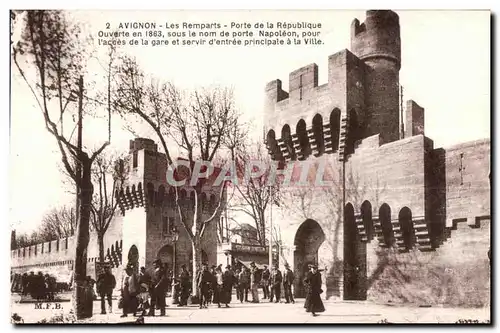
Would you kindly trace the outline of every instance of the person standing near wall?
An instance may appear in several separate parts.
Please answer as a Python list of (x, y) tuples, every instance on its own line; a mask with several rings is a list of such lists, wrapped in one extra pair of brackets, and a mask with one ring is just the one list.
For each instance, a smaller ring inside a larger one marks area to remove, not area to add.
[(187, 306), (187, 302), (190, 294), (191, 284), (190, 275), (186, 268), (186, 264), (181, 266), (180, 281), (180, 286), (181, 290), (180, 301), (178, 305), (179, 306)]
[(291, 287), (293, 285), (294, 279), (294, 273), (291, 271), (288, 263), (284, 263), (286, 264), (284, 265), (285, 269), (283, 274), (283, 278), (284, 296), (287, 304), (288, 303), (295, 303), (292, 292)]
[(134, 265), (128, 264), (125, 270), (126, 274), (123, 279), (121, 289), (121, 295), (123, 302), (123, 313), (120, 317), (127, 317), (128, 313), (132, 313), (135, 315), (137, 308), (137, 296), (139, 292), (139, 285), (137, 276), (134, 270)]
[(107, 299), (108, 305), (108, 312), (112, 314), (112, 295), (113, 291), (116, 286), (116, 280), (114, 276), (111, 272), (111, 267), (105, 265), (104, 272), (99, 275), (97, 281), (97, 291), (101, 299), (101, 314), (106, 314), (105, 299)]
[(238, 279), (238, 287), (239, 299), (241, 303), (246, 302), (248, 302), (248, 292), (250, 284), (250, 275), (247, 268), (243, 265), (242, 270), (239, 274)]
[(270, 302), (274, 302), (273, 301), (274, 296), (276, 298), (275, 303), (279, 303), (281, 299), (281, 291), (282, 275), (278, 268), (278, 264), (275, 264), (272, 271), (271, 276), (271, 291)]
[(263, 299), (267, 299), (270, 297), (269, 288), (270, 272), (266, 264), (264, 267), (262, 274), (262, 285), (263, 295)]
[(168, 286), (167, 279), (161, 260), (157, 259), (153, 262), (154, 272), (152, 277), (151, 288), (151, 304), (148, 315), (150, 316), (154, 316), (156, 307), (160, 308), (160, 316), (165, 316), (166, 300), (165, 302), (166, 293)]
[(250, 264), (251, 269), (250, 272), (250, 284), (252, 296), (252, 303), (259, 303), (259, 294), (258, 289), (260, 281), (259, 280), (259, 274), (258, 269), (256, 266), (255, 261)]
[(202, 266), (202, 269), (197, 280), (197, 286), (200, 291), (200, 304), (199, 308), (201, 309), (204, 308), (208, 308), (209, 296), (209, 291), (211, 287), (213, 277), (212, 276), (208, 269), (208, 266), (205, 262)]

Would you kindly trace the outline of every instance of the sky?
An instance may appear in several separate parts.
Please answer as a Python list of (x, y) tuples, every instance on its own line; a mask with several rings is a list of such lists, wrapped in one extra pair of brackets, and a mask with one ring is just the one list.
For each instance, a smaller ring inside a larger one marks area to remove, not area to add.
[[(288, 76), (291, 71), (314, 62), (319, 66), (319, 85), (327, 82), (327, 57), (350, 46), (350, 26), (354, 17), (364, 22), (364, 11), (254, 11), (147, 11), (71, 12), (72, 17), (83, 24), (87, 32), (97, 35), (99, 30), (104, 30), (108, 21), (112, 27), (121, 22), (138, 21), (180, 23), (186, 21), (194, 23), (267, 22), (285, 21), (318, 22), (322, 23), (321, 36), (324, 44), (320, 46), (249, 47), (128, 47), (121, 50), (136, 57), (145, 73), (150, 73), (161, 80), (170, 81), (184, 89), (194, 89), (211, 85), (229, 86), (234, 89), (236, 104), (246, 120), (254, 120), (256, 135), (261, 135), (265, 83), (280, 78), (284, 89), (288, 91)], [(434, 142), (435, 147), (445, 147), (462, 142), (490, 137), (490, 13), (486, 11), (396, 11), (400, 17), (402, 49), (402, 63), (400, 81), (404, 88), (404, 100), (412, 99), (425, 108), (425, 132)], [(20, 232), (33, 230), (41, 221), (44, 214), (54, 207), (73, 203), (74, 199), (63, 182), (65, 178), (60, 171), (60, 155), (55, 140), (45, 129), (42, 116), (29, 90), (14, 67), (12, 67), (9, 179), (10, 183), (9, 216), (11, 226)], [(124, 123), (119, 119), (113, 119), (113, 133), (111, 150), (127, 152), (132, 134), (123, 128)], [(94, 121), (85, 125), (84, 137), (90, 148), (104, 141), (106, 134), (102, 122)], [(96, 46), (98, 54), (104, 50)], [(89, 72), (90, 78), (94, 72), (94, 67)]]

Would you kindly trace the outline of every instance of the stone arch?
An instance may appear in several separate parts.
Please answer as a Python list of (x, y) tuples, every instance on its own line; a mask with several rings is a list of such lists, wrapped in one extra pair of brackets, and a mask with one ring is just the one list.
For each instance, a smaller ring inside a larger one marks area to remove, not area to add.
[[(201, 252), (201, 260), (200, 265), (204, 263), (208, 263), (208, 255), (204, 249), (202, 249)], [(188, 270), (192, 269), (193, 263), (193, 255), (192, 248), (189, 253), (189, 261)], [(215, 264), (214, 262), (213, 264)]]
[(403, 207), (400, 211), (398, 217), (405, 249), (407, 251), (413, 248), (416, 242), (416, 238), (413, 226), (412, 219), (412, 214), (411, 210), (407, 207)]
[(321, 156), (325, 151), (324, 133), (323, 128), (323, 119), (321, 115), (317, 114), (313, 117), (312, 122), (312, 128), (317, 146), (318, 156)]
[[(137, 247), (135, 246), (137, 245), (132, 245), (129, 250), (128, 253), (127, 260), (128, 258), (127, 265), (129, 264), (133, 265), (135, 270), (139, 269), (138, 268), (139, 260), (139, 252)], [(113, 245), (112, 247), (112, 252), (113, 250)]]
[(168, 269), (172, 269), (173, 265), (174, 257), (174, 250), (172, 245), (168, 244), (167, 244), (163, 246), (162, 246), (157, 253), (156, 258), (157, 259), (161, 260), (162, 264), (167, 265)]
[(355, 145), (356, 142), (360, 136), (359, 130), (360, 130), (358, 117), (357, 113), (355, 109), (351, 109), (348, 114), (348, 128), (346, 142), (346, 154), (350, 154), (354, 153)]
[(361, 216), (366, 235), (367, 240), (368, 242), (372, 240), (373, 239), (374, 229), (372, 217), (372, 206), (370, 202), (366, 200), (362, 203), (360, 210), (361, 212)]
[(281, 137), (289, 153), (290, 158), (291, 160), (295, 160), (296, 159), (295, 152), (293, 145), (292, 139), (290, 126), (286, 123), (282, 128), (282, 133)]
[(311, 154), (311, 150), (307, 133), (307, 127), (306, 122), (302, 119), (300, 119), (297, 124), (296, 127), (296, 132), (300, 146), (301, 151), (303, 160), (307, 159), (307, 157)]
[(330, 114), (330, 126), (332, 145), (332, 150), (333, 152), (337, 152), (339, 148), (340, 132), (341, 112), (338, 108), (334, 108)]
[(276, 135), (275, 131), (272, 129), (268, 131), (266, 144), (271, 154), (271, 156), (273, 160), (277, 160), (281, 158), (281, 153), (278, 147), (277, 141), (276, 139)]
[(344, 283), (343, 287), (344, 293), (344, 300), (366, 300), (367, 293), (366, 278), (366, 243), (362, 242), (356, 225), (355, 212), (353, 205), (348, 202), (344, 208)]
[(305, 297), (305, 289), (302, 281), (307, 271), (307, 264), (314, 264), (318, 265), (318, 250), (325, 239), (325, 235), (319, 223), (312, 219), (308, 219), (302, 223), (297, 230), (294, 241), (295, 248), (294, 255), (294, 269), (295, 273), (294, 290), (295, 297)]
[(394, 239), (393, 234), (393, 230), (391, 220), (391, 209), (389, 205), (385, 203), (383, 204), (382, 204), (379, 210), (379, 218), (382, 231), (383, 239), (383, 245), (387, 247), (388, 247), (392, 246)]
[(165, 189), (164, 185), (160, 185), (158, 189), (156, 200), (156, 205), (160, 207), (164, 206), (163, 205), (164, 200), (165, 196)]

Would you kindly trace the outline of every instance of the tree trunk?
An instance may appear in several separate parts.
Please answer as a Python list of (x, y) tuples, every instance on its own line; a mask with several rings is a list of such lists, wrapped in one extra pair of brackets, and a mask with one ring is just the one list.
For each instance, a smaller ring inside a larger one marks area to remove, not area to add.
[(103, 233), (99, 232), (97, 232), (98, 240), (99, 262), (100, 261), (101, 263), (105, 261), (104, 248), (104, 239), (103, 241), (104, 236)]
[(195, 295), (198, 299), (199, 295), (199, 291), (197, 287), (196, 279), (198, 272), (198, 271), (201, 267), (201, 243), (199, 240), (199, 236), (197, 236), (193, 242), (192, 244), (193, 258), (193, 264), (192, 287), (193, 295)]
[(87, 251), (89, 240), (89, 232), (90, 210), (93, 192), (93, 186), (91, 180), (91, 174), (90, 161), (84, 161), (82, 168), (82, 176), (79, 188), (79, 215), (76, 233), (76, 244), (74, 266), (74, 274), (73, 278), (74, 284), (74, 302), (73, 306), (77, 319), (87, 318), (93, 316), (89, 309), (89, 302), (87, 302), (86, 292), (84, 286), (84, 282), (86, 278), (87, 269)]

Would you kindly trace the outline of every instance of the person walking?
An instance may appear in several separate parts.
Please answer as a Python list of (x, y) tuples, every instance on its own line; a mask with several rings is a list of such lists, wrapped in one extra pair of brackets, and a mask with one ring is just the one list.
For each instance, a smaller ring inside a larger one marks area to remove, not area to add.
[(273, 302), (273, 298), (275, 297), (275, 303), (279, 303), (281, 299), (281, 291), (282, 275), (278, 268), (278, 264), (275, 264), (271, 273), (271, 291), (270, 302)]
[(222, 303), (224, 303), (226, 308), (228, 308), (231, 301), (232, 295), (232, 289), (234, 282), (234, 276), (230, 265), (227, 265), (222, 277), (222, 293), (223, 297), (222, 299)]
[(256, 266), (255, 262), (253, 262), (249, 265), (251, 266), (250, 275), (250, 285), (252, 297), (252, 303), (259, 303), (259, 294), (258, 289), (260, 281), (258, 268)]
[(208, 308), (209, 298), (210, 297), (209, 293), (211, 286), (213, 277), (208, 269), (208, 266), (205, 262), (202, 266), (202, 270), (200, 272), (199, 277), (197, 281), (197, 286), (200, 291), (200, 309), (204, 308)]
[(295, 303), (292, 292), (291, 287), (293, 285), (294, 279), (294, 274), (291, 270), (288, 263), (285, 263), (284, 268), (285, 266), (285, 269), (283, 275), (283, 279), (284, 295), (286, 303)]
[(180, 281), (180, 289), (181, 287), (180, 296), (180, 301), (178, 305), (179, 306), (187, 306), (187, 301), (188, 301), (191, 290), (191, 282), (190, 275), (186, 268), (186, 264), (181, 266), (181, 271), (179, 279)]
[(112, 314), (112, 295), (113, 291), (116, 286), (116, 280), (114, 275), (112, 274), (110, 266), (104, 266), (104, 272), (99, 275), (96, 283), (97, 287), (97, 291), (100, 297), (101, 301), (101, 314), (106, 314), (106, 307), (105, 300), (107, 300), (108, 306), (108, 312)]
[(320, 295), (323, 291), (321, 288), (322, 282), (321, 275), (318, 270), (316, 265), (309, 265), (310, 270), (307, 274), (303, 282), (306, 287), (307, 292), (304, 307), (308, 313), (310, 313), (314, 316), (321, 312), (325, 312), (325, 309), (322, 301)]
[(269, 288), (270, 280), (270, 272), (267, 266), (268, 265), (264, 265), (264, 268), (262, 272), (262, 280), (261, 278), (263, 294), (263, 299), (268, 299), (270, 296)]
[(150, 290), (151, 296), (151, 302), (149, 311), (148, 316), (155, 316), (155, 310), (156, 308), (160, 309), (160, 316), (166, 316), (166, 302), (165, 300), (168, 287), (167, 278), (161, 260), (157, 259), (153, 263), (154, 272), (152, 277)]

